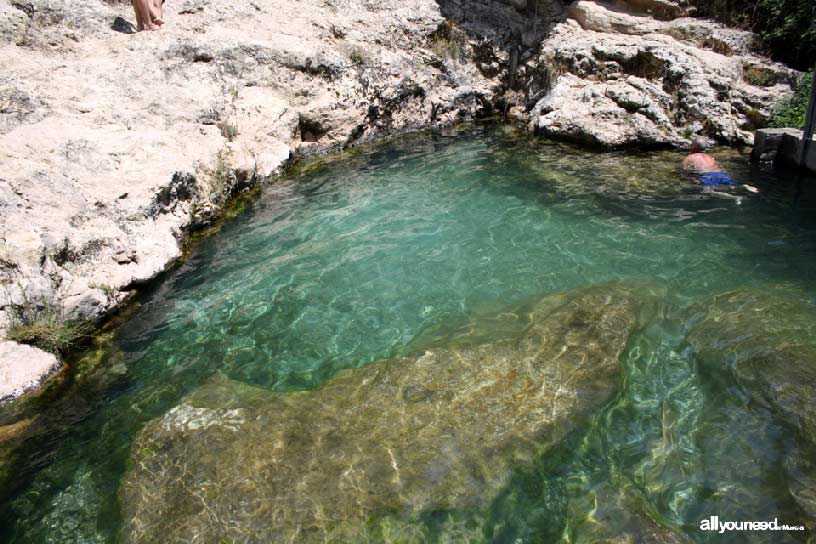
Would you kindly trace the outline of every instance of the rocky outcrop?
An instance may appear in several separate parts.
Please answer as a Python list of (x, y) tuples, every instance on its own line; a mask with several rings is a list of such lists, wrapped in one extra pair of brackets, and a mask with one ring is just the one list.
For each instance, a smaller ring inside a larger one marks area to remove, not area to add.
[(381, 541), (385, 533), (394, 541), (421, 541), (422, 514), (485, 510), (511, 478), (514, 468), (529, 466), (616, 394), (621, 381), (619, 357), (638, 322), (637, 287), (607, 285), (544, 298), (518, 314), (526, 326), (514, 337), (487, 344), (471, 344), (485, 332), (471, 329), (452, 344), (430, 348), (418, 356), (398, 358), (341, 373), (314, 392), (273, 393), (217, 377), (142, 431), (132, 449), (132, 467), (120, 490), (124, 542), (163, 542), (241, 540), (275, 542)]
[[(753, 35), (747, 32), (729, 29), (710, 21), (682, 18), (664, 21), (644, 16), (637, 11), (649, 8), (642, 2), (603, 3), (582, 0), (573, 4), (568, 21), (559, 25), (543, 45), (541, 53), (533, 62), (540, 74), (528, 92), (528, 105), (531, 109), (531, 128), (541, 134), (604, 147), (639, 146), (684, 146), (691, 136), (704, 135), (726, 144), (752, 144), (754, 130), (768, 120), (774, 105), (780, 98), (791, 94), (798, 73), (757, 55), (754, 49)], [(662, 11), (667, 18), (672, 11)]]
[(753, 401), (772, 410), (780, 422), (791, 429), (800, 438), (797, 447), (786, 452), (785, 470), (791, 495), (809, 518), (807, 525), (816, 528), (816, 468), (811, 460), (814, 456), (805, 452), (816, 451), (816, 337), (816, 304), (802, 292), (777, 289), (758, 291), (743, 289), (719, 295), (695, 310), (688, 340), (696, 349), (701, 369), (711, 375), (737, 384)]
[[(185, 233), (216, 219), (228, 198), (277, 174), (294, 156), (336, 150), (402, 131), (449, 124), (493, 113), (501, 98), (511, 45), (528, 19), (524, 12), (505, 2), (482, 2), (494, 17), (489, 24), (464, 30), (444, 17), (443, 9), (458, 10), (455, 1), (442, 6), (433, 0), (357, 2), (325, 0), (255, 2), (248, 0), (174, 2), (165, 5), (167, 24), (162, 31), (131, 34), (132, 7), (95, 0), (78, 6), (61, 0), (0, 0), (0, 257), (0, 331), (6, 326), (9, 309), (26, 304), (63, 306), (66, 319), (96, 320), (124, 299), (129, 290), (157, 276), (179, 257)], [(545, 30), (550, 12), (562, 12), (560, 7), (537, 16)]]

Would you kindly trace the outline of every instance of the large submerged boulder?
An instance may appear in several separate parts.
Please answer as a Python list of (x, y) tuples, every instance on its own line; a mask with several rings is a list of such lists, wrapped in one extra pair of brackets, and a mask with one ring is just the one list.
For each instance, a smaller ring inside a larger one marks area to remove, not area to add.
[(631, 2), (605, 3), (582, 0), (571, 6), (569, 19), (558, 26), (544, 43), (539, 57), (534, 62), (541, 74), (538, 91), (531, 94), (531, 128), (542, 134), (610, 148), (632, 145), (647, 146), (683, 146), (692, 135), (706, 135), (722, 143), (751, 145), (753, 131), (769, 120), (774, 105), (780, 98), (791, 94), (798, 73), (756, 54), (753, 34), (731, 29), (710, 21), (682, 18), (663, 21), (642, 15), (643, 7)]
[(644, 300), (644, 291), (615, 284), (547, 297), (518, 312), (519, 331), (499, 333), (504, 339), (485, 344), (483, 331), (467, 330), (446, 341), (447, 347), (430, 348), (418, 355), (379, 362), (361, 369), (343, 371), (315, 392), (274, 393), (217, 376), (162, 417), (146, 425), (132, 449), (132, 467), (120, 487), (124, 542), (252, 541), (257, 542), (316, 542), (395, 538), (416, 542), (421, 536), (421, 515), (486, 509), (511, 478), (514, 468), (529, 466), (617, 394), (621, 380), (620, 356), (639, 321), (637, 300)]
[(798, 439), (797, 445), (786, 452), (785, 471), (791, 495), (809, 518), (808, 525), (816, 528), (816, 466), (812, 461), (816, 445), (816, 300), (797, 290), (770, 289), (761, 291), (741, 289), (716, 296), (696, 310), (688, 337), (689, 342), (695, 347), (702, 370), (710, 375), (735, 382), (752, 401), (771, 410), (782, 424), (790, 428)]

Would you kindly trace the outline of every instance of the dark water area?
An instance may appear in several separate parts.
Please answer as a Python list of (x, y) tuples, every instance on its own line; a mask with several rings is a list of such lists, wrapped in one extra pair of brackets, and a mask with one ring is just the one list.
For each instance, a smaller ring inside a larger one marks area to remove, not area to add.
[[(816, 306), (816, 179), (805, 178), (797, 191), (796, 172), (770, 172), (750, 165), (745, 155), (725, 150), (716, 156), (733, 178), (759, 188), (757, 196), (737, 187), (728, 191), (736, 198), (707, 194), (679, 169), (682, 153), (589, 152), (567, 145), (542, 141), (510, 129), (480, 128), (459, 135), (419, 134), (331, 161), (325, 167), (304, 169), (267, 188), (261, 197), (214, 236), (200, 243), (186, 262), (143, 296), (140, 306), (105, 347), (78, 362), (74, 383), (52, 396), (0, 408), (0, 425), (24, 419), (32, 437), (21, 447), (3, 446), (0, 426), (0, 542), (117, 542), (122, 524), (118, 492), (136, 436), (149, 421), (161, 416), (217, 373), (274, 392), (314, 390), (340, 371), (409, 352), (418, 340), (479, 316), (490, 316), (545, 295), (612, 281), (649, 283), (666, 292), (649, 322), (630, 338), (622, 362), (624, 378), (619, 396), (531, 469), (519, 470), (486, 511), (448, 513), (468, 520), (472, 539), (487, 542), (594, 542), (623, 528), (636, 535), (630, 511), (695, 542), (805, 542), (811, 532), (704, 533), (698, 526), (705, 517), (805, 524), (809, 516), (791, 495), (785, 462), (801, 446), (791, 428), (770, 408), (753, 402), (740, 388), (705, 371), (687, 334), (696, 307), (729, 290), (783, 291), (807, 308)], [(429, 517), (421, 529), (427, 541), (447, 541), (437, 518)], [(789, 338), (792, 345), (815, 339)]]

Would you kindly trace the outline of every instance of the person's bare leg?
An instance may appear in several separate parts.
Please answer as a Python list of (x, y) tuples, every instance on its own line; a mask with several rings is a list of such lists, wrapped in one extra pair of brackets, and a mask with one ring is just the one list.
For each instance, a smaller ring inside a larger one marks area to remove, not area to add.
[(138, 0), (132, 0), (132, 5), (134, 10), (136, 22), (136, 31), (142, 31), (145, 29), (144, 24), (144, 19), (141, 13)]
[(137, 5), (140, 12), (142, 16), (142, 22), (143, 30), (155, 30), (156, 28), (152, 21), (150, 7), (150, 0), (134, 0), (134, 4)]
[(164, 24), (163, 15), (163, 5), (162, 0), (148, 0), (151, 8), (151, 13), (150, 13), (153, 23), (160, 27)]

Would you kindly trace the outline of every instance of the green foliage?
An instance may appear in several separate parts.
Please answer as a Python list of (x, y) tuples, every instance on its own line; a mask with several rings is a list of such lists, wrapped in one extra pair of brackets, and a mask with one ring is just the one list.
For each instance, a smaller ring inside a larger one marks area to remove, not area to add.
[(816, 1), (812, 0), (694, 0), (693, 3), (701, 15), (712, 17), (730, 25), (753, 30), (770, 50), (774, 58), (802, 70), (812, 68), (816, 55)]
[(812, 82), (814, 77), (813, 70), (803, 76), (798, 85), (794, 96), (782, 104), (774, 113), (768, 125), (775, 128), (783, 128), (787, 127), (804, 129), (806, 112), (810, 95)]
[(464, 45), (466, 40), (465, 36), (455, 23), (448, 21), (440, 26), (429, 38), (428, 44), (428, 48), (432, 51), (439, 57), (445, 59), (459, 60), (465, 57), (465, 49)]
[(208, 196), (210, 202), (220, 206), (226, 201), (234, 185), (234, 175), (227, 162), (224, 152), (219, 152), (216, 158), (216, 162), (207, 179), (210, 191)]
[(365, 63), (365, 59), (363, 55), (359, 49), (353, 49), (350, 54), (350, 59), (354, 65), (361, 66)]
[(230, 142), (234, 141), (239, 134), (238, 126), (233, 122), (225, 122), (221, 127), (221, 135), (225, 138)]
[(9, 313), (10, 324), (6, 332), (6, 338), (11, 341), (34, 346), (55, 354), (64, 354), (74, 349), (89, 332), (89, 325), (80, 322), (66, 319), (61, 306), (44, 300), (38, 301), (33, 301), (26, 299), (22, 305), (12, 306)]
[(116, 295), (117, 290), (112, 286), (108, 284), (100, 283), (92, 283), (88, 286), (93, 289), (97, 289), (101, 290), (109, 301), (114, 300)]

